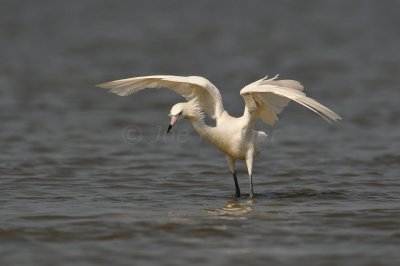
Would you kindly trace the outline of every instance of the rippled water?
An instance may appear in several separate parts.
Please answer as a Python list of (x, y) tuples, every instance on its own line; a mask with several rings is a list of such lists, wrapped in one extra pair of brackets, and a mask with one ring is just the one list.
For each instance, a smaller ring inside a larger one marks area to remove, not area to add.
[[(0, 12), (1, 37), (0, 92), (1, 151), (0, 156), (0, 265), (346, 265), (397, 265), (400, 258), (400, 189), (399, 172), (400, 159), (399, 102), (400, 66), (399, 3), (395, 1), (249, 1), (239, 4), (228, 1), (84, 1), (2, 1)], [(170, 107), (181, 99), (172, 93), (161, 91), (149, 91), (130, 97), (117, 97), (92, 85), (118, 78), (159, 73), (206, 76), (220, 88), (226, 108), (234, 115), (241, 115), (243, 104), (238, 92), (242, 86), (267, 74), (300, 80), (310, 95), (338, 112), (344, 119), (339, 124), (331, 125), (292, 103), (280, 117), (281, 121), (274, 128), (258, 125), (271, 133), (265, 152), (256, 159), (254, 167), (255, 200), (248, 199), (248, 182), (244, 163), (239, 164), (239, 180), (244, 196), (237, 200), (233, 197), (234, 185), (223, 156), (206, 142), (201, 141), (188, 123), (182, 121), (169, 136), (165, 134)]]

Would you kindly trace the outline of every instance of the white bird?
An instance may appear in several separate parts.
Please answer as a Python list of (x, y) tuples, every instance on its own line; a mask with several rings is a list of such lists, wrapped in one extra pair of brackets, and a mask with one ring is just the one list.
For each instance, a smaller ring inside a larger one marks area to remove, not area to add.
[[(298, 81), (290, 80), (278, 80), (278, 75), (270, 79), (264, 78), (256, 81), (246, 86), (239, 92), (245, 103), (244, 114), (240, 117), (232, 117), (224, 109), (221, 95), (218, 89), (209, 81), (203, 77), (193, 76), (188, 77), (164, 75), (154, 75), (117, 80), (96, 85), (99, 87), (107, 89), (120, 96), (126, 96), (147, 88), (168, 88), (183, 96), (188, 102), (176, 103), (170, 111), (171, 122), (166, 133), (182, 118), (189, 120), (200, 136), (215, 146), (226, 155), (226, 159), (234, 180), (236, 192), (235, 196), (240, 198), (240, 190), (237, 180), (235, 160), (245, 160), (248, 171), (250, 187), (249, 196), (254, 197), (252, 175), (253, 158), (260, 153), (267, 138), (267, 133), (253, 129), (257, 118), (268, 124), (273, 126), (278, 119), (277, 115), (286, 107), (290, 100), (295, 101), (319, 115), (328, 121), (337, 121), (341, 119), (336, 113), (307, 96), (303, 92), (303, 87)], [(205, 113), (216, 121), (216, 126), (208, 126), (204, 120)]]

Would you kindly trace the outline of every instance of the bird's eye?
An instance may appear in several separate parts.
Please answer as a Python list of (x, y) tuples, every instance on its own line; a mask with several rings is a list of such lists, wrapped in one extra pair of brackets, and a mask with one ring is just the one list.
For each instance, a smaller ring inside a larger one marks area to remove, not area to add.
[(178, 114), (181, 115), (182, 115), (183, 111), (183, 110)]

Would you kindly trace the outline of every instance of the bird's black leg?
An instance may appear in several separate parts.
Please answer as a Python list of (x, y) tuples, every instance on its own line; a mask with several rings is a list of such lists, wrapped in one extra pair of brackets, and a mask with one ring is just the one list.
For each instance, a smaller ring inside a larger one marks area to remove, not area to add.
[(235, 197), (240, 197), (240, 189), (238, 184), (236, 172), (234, 172), (233, 175), (233, 177), (235, 185), (235, 192), (236, 190), (235, 194)]
[(235, 160), (227, 155), (226, 158), (229, 168), (233, 176), (234, 181), (235, 185), (235, 195), (237, 198), (240, 197), (240, 191), (239, 184), (238, 184), (236, 172), (235, 167)]

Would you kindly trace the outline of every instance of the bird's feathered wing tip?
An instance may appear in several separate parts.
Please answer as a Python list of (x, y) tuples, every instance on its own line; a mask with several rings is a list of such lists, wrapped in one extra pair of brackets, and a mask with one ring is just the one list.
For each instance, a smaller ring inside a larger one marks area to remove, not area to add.
[(155, 78), (150, 78), (145, 80), (137, 78), (130, 78), (126, 79), (123, 79), (97, 84), (96, 87), (107, 89), (112, 93), (116, 94), (120, 96), (127, 96), (135, 93), (147, 87), (154, 87), (156, 86), (155, 82)]
[(293, 100), (295, 101), (319, 115), (329, 123), (336, 122), (342, 119), (341, 117), (330, 109), (316, 101), (304, 95), (305, 96), (297, 97)]

